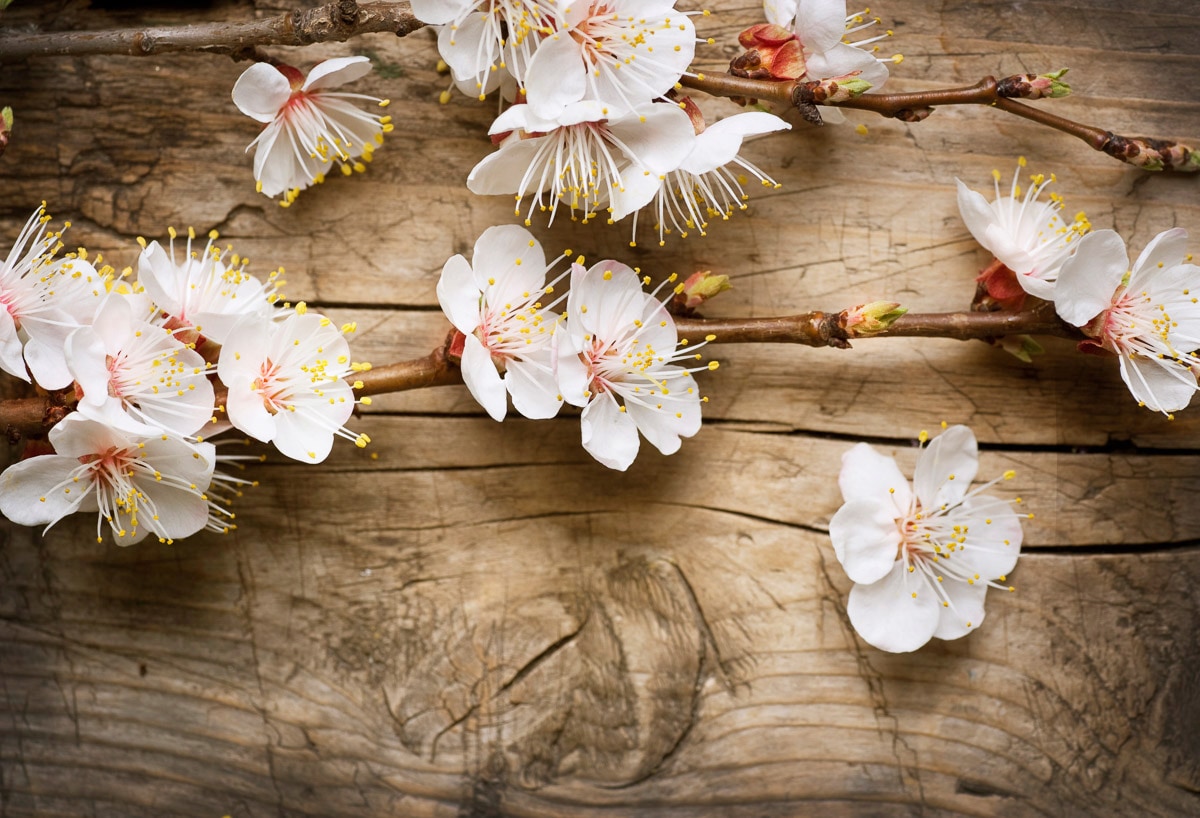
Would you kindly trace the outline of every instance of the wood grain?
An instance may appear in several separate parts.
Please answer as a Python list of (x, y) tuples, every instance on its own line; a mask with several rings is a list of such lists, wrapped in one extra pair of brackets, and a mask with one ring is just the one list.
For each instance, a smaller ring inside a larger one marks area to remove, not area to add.
[[(249, 474), (262, 483), (238, 502), (238, 530), (167, 545), (96, 545), (93, 520), (67, 520), (47, 533), (0, 527), (0, 816), (735, 816), (1176, 816), (1200, 813), (1200, 503), (1200, 420), (1183, 411), (1174, 422), (1137, 408), (1109, 361), (1052, 341), (1031, 366), (981, 343), (900, 339), (857, 342), (853, 351), (755, 346), (713, 348), (723, 366), (706, 379), (706, 427), (671, 458), (646, 450), (626, 475), (605, 471), (580, 450), (577, 413), (544, 422), (491, 422), (460, 386), (381, 397), (353, 426), (372, 436), (370, 449), (338, 448), (322, 467), (300, 467), (272, 454)], [(374, 34), (349, 43), (278, 52), (300, 63), (363, 52), (378, 69), (363, 89), (392, 99), (397, 126), (363, 178), (331, 180), (284, 210), (255, 193), (244, 148), (257, 131), (227, 97), (243, 65), (212, 55), (34, 60), (0, 69), (0, 103), (15, 106), (18, 126), (1, 164), (0, 236), (12, 236), (38, 201), (74, 224), (68, 237), (122, 267), (135, 262), (135, 236), (162, 237), (168, 225), (218, 230), (260, 273), (284, 266), (291, 296), (359, 325), (354, 354), (378, 364), (426, 354), (446, 337), (434, 290), (440, 266), (491, 224), (511, 221), (511, 201), (469, 195), (464, 175), (491, 147), (483, 134), (495, 109), (459, 97), (442, 107), (432, 37), (423, 32), (402, 39)], [(711, 315), (772, 315), (895, 297), (917, 311), (962, 309), (985, 258), (956, 216), (954, 178), (986, 190), (992, 169), (1056, 172), (1067, 206), (1122, 232), (1135, 250), (1169, 225), (1200, 229), (1199, 179), (1138, 174), (1068, 138), (986, 109), (944, 109), (913, 125), (849, 113), (849, 126), (804, 127), (753, 143), (746, 154), (784, 184), (703, 237), (657, 244), (602, 225), (534, 225), (549, 250), (626, 259), (656, 278), (705, 268), (731, 275), (736, 288), (711, 304)], [(968, 638), (896, 657), (857, 640), (844, 613), (849, 584), (828, 547), (827, 523), (840, 502), (835, 479), (842, 451), (865, 438), (911, 469), (917, 431), (968, 422), (982, 440), (981, 478), (1017, 470), (998, 490), (1033, 511), (1013, 594), (992, 591), (986, 623)], [(878, 7), (906, 58), (889, 84), (902, 91), (970, 83), (984, 76), (1069, 67), (1077, 97), (1038, 104), (1116, 131), (1200, 141), (1200, 27), (1190, 2), (922, 3), (906, 0)], [(226, 0), (194, 6), (16, 2), (0, 25), (77, 28), (261, 18), (293, 7), (283, 0)], [(699, 25), (718, 45), (701, 49), (704, 70), (719, 70), (759, 6), (722, 0)]]

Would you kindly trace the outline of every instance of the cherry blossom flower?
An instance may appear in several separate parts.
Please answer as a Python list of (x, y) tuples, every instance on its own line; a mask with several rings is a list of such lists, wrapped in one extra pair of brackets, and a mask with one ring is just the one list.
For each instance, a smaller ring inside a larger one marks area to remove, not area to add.
[[(846, 607), (852, 625), (864, 640), (881, 650), (906, 653), (924, 645), (930, 638), (955, 639), (978, 627), (984, 619), (984, 601), (988, 586), (1012, 588), (1002, 584), (1016, 563), (1022, 541), (1020, 518), (1009, 503), (983, 494), (1000, 479), (970, 490), (979, 465), (975, 435), (964, 425), (947, 428), (920, 454), (911, 488), (894, 461), (862, 442), (844, 454), (839, 484), (845, 502), (829, 523), (834, 552), (854, 584)], [(1000, 480), (1015, 476), (1010, 470)]]
[(170, 227), (169, 253), (156, 240), (147, 244), (142, 240), (143, 250), (138, 260), (138, 282), (161, 312), (164, 326), (172, 331), (179, 340), (202, 347), (208, 339), (222, 343), (236, 324), (245, 316), (255, 316), (267, 320), (275, 311), (273, 306), (281, 297), (278, 291), (280, 270), (272, 272), (265, 284), (244, 270), (245, 261), (228, 248), (221, 250), (213, 244), (218, 237), (216, 230), (210, 232), (203, 251), (193, 250), (195, 232), (190, 227), (182, 258), (175, 252), (176, 231)]
[(242, 112), (266, 126), (247, 149), (255, 148), (254, 175), (261, 192), (270, 197), (285, 194), (281, 204), (289, 205), (304, 188), (322, 182), (336, 159), (344, 175), (364, 170), (378, 144), (382, 144), (383, 134), (393, 130), (390, 118), (361, 110), (351, 101), (364, 100), (386, 107), (387, 101), (373, 97), (329, 90), (365, 76), (371, 69), (368, 57), (359, 56), (329, 59), (315, 66), (306, 78), (292, 66), (255, 63), (240, 76), (232, 91), (233, 101)]
[(717, 367), (717, 361), (691, 369), (677, 364), (700, 357), (696, 350), (705, 344), (688, 345), (679, 343), (673, 319), (653, 293), (647, 294), (633, 269), (616, 261), (603, 261), (588, 269), (573, 264), (568, 304), (565, 338), (559, 342), (559, 382), (565, 402), (584, 407), (581, 418), (583, 446), (594, 458), (609, 468), (623, 471), (631, 465), (639, 449), (639, 432), (664, 455), (679, 450), (682, 438), (697, 434), (701, 421), (701, 398), (691, 373)]
[(234, 328), (222, 347), (217, 368), (218, 375), (229, 390), (226, 405), (229, 421), (237, 428), (259, 441), (273, 443), (279, 451), (290, 458), (311, 463), (321, 462), (329, 455), (335, 435), (353, 441), (362, 448), (369, 440), (366, 435), (352, 433), (342, 425), (348, 420), (356, 403), (351, 384), (343, 379), (357, 368), (349, 359), (349, 347), (344, 337), (328, 319), (297, 304), (296, 312), (275, 323), (247, 318)]
[(1197, 389), (1197, 374), (1200, 370), (1200, 269), (1186, 252), (1187, 232), (1180, 227), (1164, 231), (1149, 242), (1130, 270), (1125, 242), (1112, 230), (1099, 230), (1080, 239), (1074, 254), (1064, 263), (1058, 277), (1055, 306), (1059, 316), (1091, 337), (1080, 346), (1118, 354), (1122, 379), (1140, 404), (1154, 411), (1170, 413), (1187, 407)]
[(522, 88), (525, 81), (525, 69), (544, 37), (556, 29), (560, 17), (555, 0), (417, 0), (412, 5), (414, 16), (426, 23), (439, 26), (438, 49), (460, 87), (472, 87), (481, 99), (499, 86), (506, 75), (511, 75)]
[[(1003, 268), (995, 267), (985, 270), (980, 279), (988, 288), (989, 294), (1001, 301), (1026, 293), (1045, 300), (1054, 300), (1055, 283), (1061, 268), (1090, 226), (1085, 214), (1080, 211), (1070, 224), (1059, 217), (1065, 203), (1058, 193), (1050, 193), (1049, 202), (1039, 200), (1042, 192), (1056, 179), (1053, 175), (1048, 179), (1042, 174), (1032, 175), (1030, 186), (1022, 192), (1017, 173), (1013, 179), (1011, 189), (1007, 197), (1000, 192), (998, 171), (993, 171), (995, 199), (989, 203), (981, 194), (969, 189), (962, 181), (958, 181), (958, 206), (964, 222), (977, 242), (992, 254)], [(1027, 164), (1023, 156), (1017, 161), (1021, 169)], [(1015, 275), (1016, 290), (1011, 283)]]
[(547, 265), (541, 245), (522, 227), (506, 225), (491, 227), (483, 233), (475, 244), (472, 263), (459, 254), (446, 261), (437, 288), (438, 301), (446, 315), (463, 336), (461, 362), (463, 378), (471, 394), (497, 422), (505, 419), (508, 393), (512, 395), (514, 408), (527, 418), (540, 419), (556, 415), (562, 403), (554, 372), (553, 336), (560, 317), (541, 302), (552, 295), (554, 282), (546, 284)]
[[(889, 36), (891, 32), (850, 43), (844, 38), (880, 24), (879, 18), (866, 19), (860, 14), (846, 16), (845, 0), (764, 0), (765, 15), (770, 23), (793, 31), (797, 37), (801, 54), (792, 56), (787, 62), (798, 66), (809, 81), (853, 75), (869, 83), (876, 91), (883, 86), (889, 75), (886, 63), (901, 61), (900, 55), (882, 59), (875, 57), (878, 47), (873, 44)], [(830, 110), (822, 114), (836, 114), (840, 112)]]
[(91, 325), (78, 328), (66, 339), (67, 364), (81, 394), (77, 407), (79, 414), (134, 435), (152, 435), (163, 430), (184, 438), (194, 434), (213, 417), (214, 393), (204, 358), (174, 337), (169, 329), (144, 319), (153, 313), (153, 307), (145, 296), (111, 293), (104, 299)]
[(64, 352), (65, 339), (75, 329), (90, 319), (105, 288), (106, 273), (97, 271), (87, 258), (75, 252), (60, 259), (53, 257), (60, 246), (61, 232), (48, 230), (49, 217), (43, 204), (31, 216), (19, 234), (8, 256), (0, 264), (0, 370), (30, 382), (30, 373), (39, 385), (46, 389), (61, 389), (72, 383)]
[[(692, 121), (697, 131), (691, 150), (677, 169), (666, 174), (647, 209), (654, 219), (660, 246), (665, 244), (665, 236), (673, 230), (685, 239), (693, 229), (705, 236), (710, 218), (727, 220), (735, 210), (746, 210), (748, 195), (744, 188), (747, 173), (767, 188), (779, 188), (778, 183), (752, 163), (740, 157), (739, 152), (746, 137), (787, 129), (791, 126), (775, 115), (763, 112), (749, 112), (733, 115), (708, 126), (689, 98), (683, 102), (693, 112)], [(632, 228), (635, 242), (640, 214), (635, 213)], [(613, 220), (626, 214), (614, 208)]]
[(600, 101), (587, 100), (567, 105), (559, 116), (547, 121), (536, 116), (528, 105), (513, 105), (492, 123), (491, 134), (508, 134), (499, 150), (484, 158), (469, 174), (468, 187), (478, 194), (516, 194), (515, 215), (521, 216), (521, 200), (531, 197), (524, 221), (529, 226), (534, 210), (549, 211), (551, 224), (561, 205), (573, 212), (582, 211), (584, 223), (611, 206), (614, 220), (643, 207), (654, 198), (664, 175), (675, 169), (688, 152), (695, 133), (687, 114), (674, 104), (649, 104), (630, 114), (609, 118), (609, 108)]
[(544, 39), (530, 60), (525, 78), (526, 100), (537, 117), (554, 118), (566, 105), (586, 99), (601, 100), (620, 112), (628, 112), (654, 100), (663, 99), (692, 62), (697, 37), (690, 17), (674, 9), (674, 0), (582, 0), (562, 6), (558, 29)]
[(210, 516), (210, 499), (204, 494), (211, 481), (215, 460), (213, 445), (205, 443), (190, 443), (165, 434), (146, 436), (132, 435), (77, 413), (66, 417), (51, 429), (48, 437), (56, 453), (29, 458), (7, 468), (0, 477), (0, 513), (17, 524), (49, 527), (72, 512), (97, 512), (97, 540), (102, 542), (106, 525), (112, 532), (118, 545), (131, 545), (153, 533), (162, 543), (185, 537), (207, 527), (217, 528), (217, 519)]

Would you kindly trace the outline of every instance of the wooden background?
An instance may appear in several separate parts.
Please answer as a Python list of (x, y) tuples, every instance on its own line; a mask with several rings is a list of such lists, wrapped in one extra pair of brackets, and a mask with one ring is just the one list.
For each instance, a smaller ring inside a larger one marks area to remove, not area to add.
[[(172, 546), (95, 544), (93, 519), (59, 525), (47, 535), (5, 524), (0, 543), (0, 816), (404, 816), (1182, 815), (1200, 813), (1200, 405), (1171, 422), (1135, 406), (1110, 360), (1081, 356), (1059, 341), (1031, 367), (979, 342), (879, 340), (846, 351), (757, 346), (718, 348), (703, 431), (669, 459), (646, 447), (628, 474), (610, 473), (581, 451), (577, 416), (494, 424), (459, 386), (386, 397), (353, 426), (374, 439), (367, 453), (343, 445), (319, 468), (272, 458), (252, 473), (263, 483), (238, 506), (240, 528), (228, 537), (198, 536)], [(135, 236), (163, 237), (167, 226), (219, 229), (259, 274), (283, 264), (293, 296), (360, 326), (355, 355), (378, 364), (426, 353), (444, 338), (433, 287), (445, 258), (468, 249), (484, 227), (511, 220), (511, 200), (474, 198), (463, 185), (468, 169), (492, 149), (484, 134), (495, 108), (460, 97), (440, 107), (432, 36), (422, 31), (403, 41), (385, 34), (290, 53), (299, 66), (341, 54), (369, 54), (378, 70), (355, 89), (392, 98), (397, 127), (364, 178), (333, 178), (285, 211), (256, 193), (244, 148), (257, 129), (228, 99), (242, 65), (220, 57), (42, 59), (0, 67), (0, 101), (17, 109), (15, 138), (0, 162), (0, 244), (6, 244), (39, 201), (73, 224), (68, 237), (123, 267), (136, 259)], [(982, 189), (1026, 154), (1030, 171), (1056, 172), (1068, 207), (1122, 233), (1135, 249), (1173, 224), (1200, 232), (1200, 178), (1141, 174), (1062, 136), (987, 109), (946, 109), (914, 126), (851, 113), (851, 124), (771, 136), (746, 152), (784, 184), (703, 238), (629, 250), (624, 229), (569, 224), (535, 230), (549, 249), (618, 256), (656, 276), (709, 268), (732, 275), (736, 288), (712, 304), (709, 315), (768, 315), (896, 297), (918, 311), (965, 308), (984, 256), (956, 216), (954, 177)], [(865, 438), (912, 466), (911, 438), (943, 420), (972, 425), (983, 446), (981, 476), (1017, 469), (1012, 487), (1034, 512), (1012, 594), (992, 593), (984, 626), (968, 638), (896, 657), (865, 646), (847, 625), (848, 586), (827, 539), (841, 452)], [(1200, 29), (1193, 0), (1022, 3), (895, 0), (879, 8), (905, 57), (891, 87), (911, 91), (1069, 65), (1076, 98), (1039, 104), (1117, 131), (1200, 141)], [(249, 18), (291, 8), (284, 0), (234, 0), (189, 4), (17, 0), (0, 25), (72, 28)], [(733, 55), (736, 31), (758, 19), (757, 3), (718, 0), (699, 28), (719, 44), (700, 51), (712, 71)]]

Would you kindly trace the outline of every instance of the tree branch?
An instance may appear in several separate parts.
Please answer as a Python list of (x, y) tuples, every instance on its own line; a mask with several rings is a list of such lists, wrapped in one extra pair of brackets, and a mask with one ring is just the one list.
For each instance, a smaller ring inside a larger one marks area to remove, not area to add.
[[(848, 348), (852, 339), (881, 337), (937, 337), (966, 340), (1030, 334), (1080, 338), (1079, 330), (1063, 322), (1045, 305), (1038, 309), (1020, 312), (981, 312), (904, 314), (887, 328), (869, 333), (857, 332), (845, 319), (850, 310), (839, 313), (812, 312), (780, 317), (731, 319), (674, 318), (679, 337), (697, 340), (711, 336), (714, 343), (786, 343), (817, 347)], [(461, 369), (448, 357), (453, 330), (444, 344), (424, 357), (374, 368), (347, 378), (348, 382), (361, 381), (363, 386), (354, 391), (360, 397), (462, 383)], [(41, 396), (0, 401), (0, 425), (12, 443), (27, 435), (43, 435), (76, 406), (73, 388)], [(224, 407), (227, 397), (227, 389), (217, 383), (214, 405)]]
[(846, 348), (852, 339), (883, 337), (941, 337), (959, 340), (988, 339), (1013, 335), (1047, 335), (1065, 337), (1080, 337), (1077, 329), (1065, 323), (1051, 310), (1040, 309), (1020, 312), (909, 313), (900, 317), (886, 329), (868, 334), (859, 334), (844, 328), (844, 313), (812, 312), (782, 317), (731, 319), (676, 318), (675, 323), (680, 336), (693, 339), (714, 335), (712, 343), (790, 343), (808, 346)]
[(353, 0), (339, 0), (312, 9), (289, 12), (270, 19), (250, 22), (224, 22), (101, 31), (72, 31), (26, 34), (0, 34), (0, 63), (18, 61), (31, 57), (65, 55), (111, 55), (144, 56), (178, 52), (198, 52), (228, 54), (237, 59), (251, 57), (255, 48), (263, 46), (302, 46), (320, 42), (343, 41), (360, 34), (386, 32), (404, 36), (425, 26), (412, 15), (409, 2), (357, 2)]
[(1011, 97), (1036, 96), (1036, 91), (1031, 92), (1028, 75), (1018, 75), (998, 80), (989, 76), (970, 86), (908, 93), (867, 93), (854, 96), (842, 92), (836, 81), (826, 80), (818, 82), (753, 79), (726, 74), (681, 77), (681, 85), (713, 95), (731, 98), (768, 100), (797, 108), (806, 119), (821, 124), (816, 105), (864, 110), (909, 122), (922, 121), (939, 105), (987, 105), (1079, 138), (1094, 149), (1146, 170), (1200, 171), (1200, 153), (1183, 144), (1147, 137), (1127, 137), (1065, 118), (1017, 101)]

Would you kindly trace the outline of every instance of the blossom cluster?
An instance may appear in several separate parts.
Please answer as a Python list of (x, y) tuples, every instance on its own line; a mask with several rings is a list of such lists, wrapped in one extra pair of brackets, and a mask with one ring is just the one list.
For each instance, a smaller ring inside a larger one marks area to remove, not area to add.
[(1092, 225), (1081, 211), (1069, 223), (1060, 214), (1064, 206), (1063, 197), (1051, 192), (1048, 203), (1039, 196), (1055, 178), (1035, 173), (1024, 192), (1015, 176), (1008, 196), (1000, 192), (998, 171), (994, 171), (995, 199), (991, 201), (958, 181), (958, 199), (961, 215), (974, 238), (996, 258), (978, 279), (989, 296), (1003, 308), (1019, 309), (1028, 295), (1051, 302), (1060, 318), (1083, 331), (1082, 351), (1117, 355), (1123, 380), (1141, 406), (1169, 415), (1188, 406), (1200, 383), (1200, 270), (1187, 250), (1187, 232), (1182, 228), (1167, 229), (1150, 241), (1131, 266), (1124, 240), (1113, 230), (1091, 230)]
[(23, 459), (0, 474), (0, 512), (17, 524), (48, 526), (74, 511), (97, 512), (97, 537), (108, 527), (119, 545), (131, 544), (153, 534), (166, 543), (203, 530), (229, 531), (234, 516), (226, 504), (248, 481), (220, 470), (247, 457), (221, 454), (213, 437), (232, 428), (275, 446), (286, 456), (310, 463), (324, 460), (336, 435), (365, 446), (367, 439), (344, 428), (356, 402), (346, 376), (365, 365), (351, 363), (344, 332), (300, 302), (293, 307), (281, 299), (281, 268), (262, 280), (246, 271), (246, 259), (216, 245), (215, 230), (202, 246), (191, 229), (184, 240), (171, 228), (167, 245), (141, 239), (135, 279), (132, 266), (121, 273), (81, 249), (63, 254), (62, 231), (51, 230), (44, 205), (29, 218), (0, 270), (0, 370), (58, 395), (58, 403), (75, 408), (48, 431), (48, 447), (35, 440)]
[(562, 208), (575, 220), (616, 222), (632, 215), (632, 240), (636, 244), (639, 222), (649, 221), (661, 245), (669, 234), (705, 233), (711, 219), (727, 220), (735, 210), (745, 209), (750, 176), (765, 187), (778, 187), (769, 176), (738, 155), (745, 137), (790, 128), (781, 118), (762, 112), (746, 112), (709, 124), (691, 99), (678, 93), (678, 84), (694, 58), (697, 39), (692, 13), (679, 11), (669, 0), (589, 0), (568, 4), (542, 0), (419, 0), (412, 5), (417, 18), (439, 28), (438, 47), (459, 89), (480, 98), (497, 89), (511, 104), (488, 129), (498, 149), (475, 166), (468, 176), (468, 187), (476, 193), (514, 196), (515, 214), (531, 225), (534, 212), (546, 212), (551, 223)]
[[(657, 294), (678, 279), (672, 274), (650, 293), (642, 289), (651, 280), (619, 261), (605, 260), (586, 268), (581, 256), (547, 283), (556, 263), (547, 263), (541, 244), (520, 226), (495, 226), (485, 231), (475, 243), (472, 262), (457, 254), (445, 263), (437, 288), (438, 302), (458, 332), (451, 351), (460, 358), (463, 378), (472, 395), (494, 420), (504, 420), (510, 395), (515, 409), (529, 419), (553, 418), (564, 403), (581, 407), (582, 444), (586, 451), (607, 467), (623, 471), (633, 463), (640, 446), (639, 433), (663, 454), (671, 454), (700, 429), (702, 401), (692, 374), (717, 368), (717, 361), (695, 365), (707, 340), (695, 344), (679, 339), (673, 318)], [(569, 277), (569, 289), (561, 293), (555, 288)], [(667, 298), (685, 290), (682, 282), (673, 288)]]

